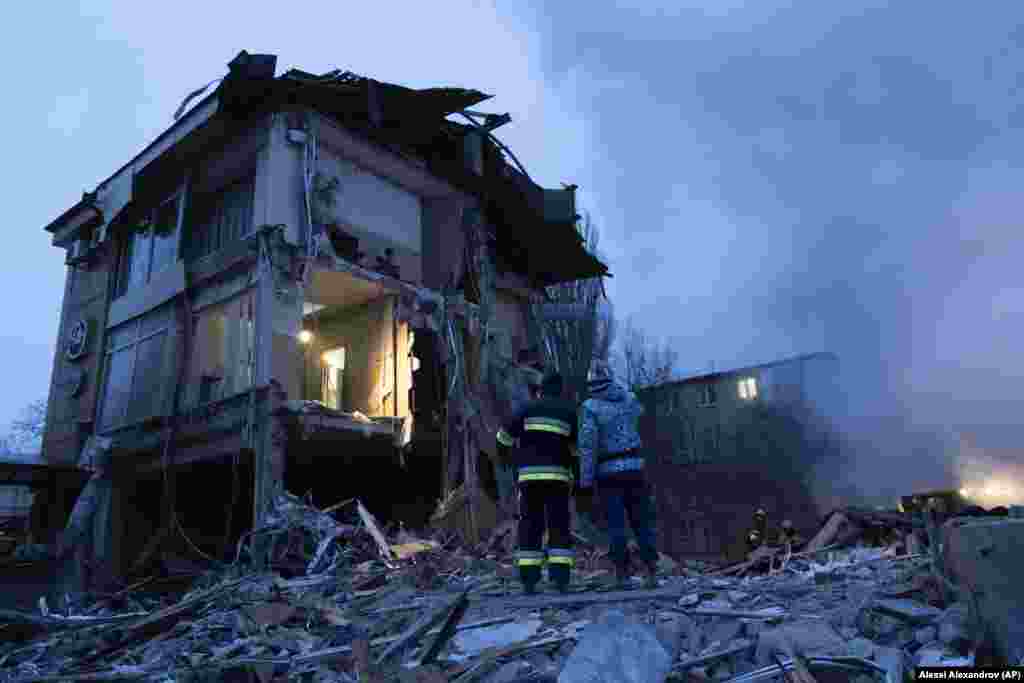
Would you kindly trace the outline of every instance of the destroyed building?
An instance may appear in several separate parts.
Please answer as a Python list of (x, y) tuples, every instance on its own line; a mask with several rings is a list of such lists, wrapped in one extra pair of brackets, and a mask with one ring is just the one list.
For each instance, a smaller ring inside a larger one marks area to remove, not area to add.
[(424, 523), (430, 515), (472, 538), (486, 532), (501, 514), (491, 453), (499, 422), (524, 394), (522, 356), (540, 340), (529, 299), (548, 284), (607, 275), (607, 268), (586, 251), (576, 228), (575, 185), (549, 190), (539, 187), (491, 132), (511, 118), (470, 110), (491, 96), (458, 88), (411, 89), (338, 70), (318, 76), (294, 69), (275, 76), (276, 57), (241, 52), (215, 90), (179, 113), (170, 129), (45, 228), (66, 252), (67, 274), (42, 450), (48, 464), (72, 472), (36, 495), (35, 537), (52, 542), (64, 526), (82, 488), (80, 467), (91, 467), (109, 482), (91, 526), (91, 557), (116, 576), (161, 546), (177, 543), (219, 557), (266, 514), (274, 491), (284, 488), (324, 506), (358, 495), (381, 519)]
[(816, 353), (765, 364), (695, 376), (640, 389), (637, 394), (646, 407), (641, 426), (653, 475), (660, 523), (660, 549), (674, 556), (740, 557), (744, 552), (743, 541), (756, 508), (765, 508), (773, 525), (787, 517), (799, 527), (815, 528), (819, 514), (807, 481), (812, 464), (830, 456), (837, 446), (834, 433), (815, 408), (834, 398), (838, 359), (834, 354)]

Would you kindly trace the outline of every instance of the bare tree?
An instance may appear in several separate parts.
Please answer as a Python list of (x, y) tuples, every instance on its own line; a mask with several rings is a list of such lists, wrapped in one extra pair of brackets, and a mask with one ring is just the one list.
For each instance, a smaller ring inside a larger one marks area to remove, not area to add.
[(622, 330), (620, 347), (616, 359), (620, 374), (624, 382), (633, 390), (643, 387), (671, 380), (677, 371), (678, 352), (665, 341), (653, 338), (636, 325), (632, 317), (626, 319)]
[(24, 454), (39, 451), (45, 426), (47, 404), (46, 400), (40, 399), (29, 404), (23, 409), (21, 417), (12, 421), (8, 435), (0, 439), (0, 452), (11, 455)]
[[(586, 398), (586, 378), (592, 359), (596, 357), (607, 359), (613, 345), (615, 320), (600, 277), (562, 283), (545, 288), (533, 301), (532, 312), (540, 328), (546, 362), (563, 374), (568, 398), (579, 402)], [(589, 253), (598, 256), (599, 231), (588, 213), (577, 227)]]

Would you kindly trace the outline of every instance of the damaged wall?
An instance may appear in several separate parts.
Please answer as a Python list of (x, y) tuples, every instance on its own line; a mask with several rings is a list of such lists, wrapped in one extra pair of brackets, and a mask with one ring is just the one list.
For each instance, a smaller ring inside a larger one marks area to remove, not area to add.
[(378, 257), (383, 258), (385, 249), (390, 248), (401, 279), (419, 284), (423, 278), (422, 258), (423, 228), (420, 200), (416, 195), (342, 157), (337, 151), (321, 143), (318, 170), (322, 180), (331, 180), (338, 183), (332, 193), (333, 207), (321, 206), (319, 219), (321, 223), (335, 224), (344, 232), (358, 240), (358, 250), (366, 255), (359, 263), (373, 269), (376, 265)]
[(247, 291), (228, 300), (215, 303), (199, 310), (194, 315), (194, 348), (184, 390), (183, 403), (186, 408), (226, 398), (236, 393), (247, 390), (253, 385), (254, 377), (255, 328), (254, 293)]
[[(47, 408), (46, 427), (42, 447), (43, 458), (51, 464), (70, 464), (76, 461), (82, 444), (83, 434), (80, 423), (85, 427), (93, 420), (101, 370), (102, 332), (106, 318), (106, 304), (108, 293), (109, 266), (103, 260), (88, 267), (68, 267)], [(73, 359), (68, 357), (68, 345), (77, 326), (84, 326), (86, 337), (81, 356)]]
[(345, 349), (342, 408), (346, 412), (361, 412), (368, 416), (393, 416), (395, 407), (393, 396), (397, 393), (397, 416), (406, 416), (409, 412), (409, 391), (411, 387), (411, 370), (409, 326), (401, 321), (397, 325), (397, 365), (398, 381), (397, 392), (393, 392), (395, 351), (393, 322), (394, 308), (394, 297), (387, 297), (363, 305), (342, 309), (324, 309), (308, 320), (307, 327), (314, 335), (306, 349), (305, 398), (312, 400), (324, 400), (321, 390), (325, 363), (323, 353), (340, 347)]

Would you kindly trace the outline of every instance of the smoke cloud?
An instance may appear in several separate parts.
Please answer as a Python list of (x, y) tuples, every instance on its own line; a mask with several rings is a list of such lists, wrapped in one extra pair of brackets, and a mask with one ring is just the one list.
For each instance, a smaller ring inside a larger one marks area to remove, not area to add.
[(574, 93), (591, 146), (590, 188), (615, 277), (610, 289), (620, 312), (634, 312), (645, 329), (675, 339), (685, 364), (704, 371), (711, 360), (721, 369), (818, 349), (836, 352), (841, 360), (840, 395), (818, 407), (843, 433), (844, 457), (821, 466), (822, 497), (891, 505), (899, 494), (1009, 476), (1021, 462), (1024, 427), (1020, 417), (1024, 283), (1020, 261), (1024, 207), (1024, 72), (1024, 6), (1010, 2), (987, 4), (985, 13), (957, 3), (823, 3), (806, 0), (784, 3), (709, 2), (588, 9), (586, 14), (552, 5), (533, 23), (544, 41), (546, 76)]

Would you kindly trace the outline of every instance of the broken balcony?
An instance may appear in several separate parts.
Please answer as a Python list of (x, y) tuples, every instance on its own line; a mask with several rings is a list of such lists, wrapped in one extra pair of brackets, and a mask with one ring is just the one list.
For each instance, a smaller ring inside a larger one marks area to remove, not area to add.
[[(414, 407), (413, 378), (421, 366), (413, 351), (416, 333), (408, 321), (401, 319), (401, 284), (391, 278), (350, 266), (315, 269), (306, 292), (300, 333), (290, 343), (297, 380), (282, 411), (289, 433), (285, 471), (286, 489), (313, 495), (314, 502), (327, 505), (350, 495), (359, 495), (376, 510), (391, 510), (394, 517), (409, 520), (427, 517), (440, 489), (440, 451), (414, 442)], [(435, 486), (422, 486), (425, 476)]]

